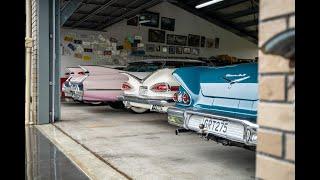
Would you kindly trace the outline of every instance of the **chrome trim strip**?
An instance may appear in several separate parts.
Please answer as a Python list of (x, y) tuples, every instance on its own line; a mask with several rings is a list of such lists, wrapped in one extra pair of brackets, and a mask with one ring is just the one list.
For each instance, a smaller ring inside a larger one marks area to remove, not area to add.
[(162, 97), (164, 98), (158, 99), (152, 99), (152, 97), (151, 97), (147, 99), (142, 98), (134, 96), (118, 96), (118, 100), (121, 101), (135, 102), (138, 103), (148, 104), (162, 106), (167, 106), (174, 105), (174, 103), (172, 99), (170, 98)]
[(106, 91), (104, 90), (111, 91), (117, 91), (122, 89), (84, 89), (84, 91)]

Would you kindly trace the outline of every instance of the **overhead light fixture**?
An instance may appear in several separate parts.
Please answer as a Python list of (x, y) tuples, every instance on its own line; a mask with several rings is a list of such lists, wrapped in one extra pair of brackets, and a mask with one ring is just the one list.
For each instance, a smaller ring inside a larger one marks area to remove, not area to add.
[(194, 8), (198, 9), (211, 5), (222, 1), (224, 0), (212, 0), (198, 5)]

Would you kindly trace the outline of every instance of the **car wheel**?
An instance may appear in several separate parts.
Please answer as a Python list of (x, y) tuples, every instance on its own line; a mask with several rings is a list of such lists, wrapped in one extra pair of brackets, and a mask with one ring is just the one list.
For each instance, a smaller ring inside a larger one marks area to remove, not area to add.
[(84, 103), (94, 106), (98, 106), (103, 104), (103, 102), (90, 102), (84, 101)]
[(125, 107), (122, 101), (117, 101), (119, 102), (110, 102), (109, 105), (111, 107), (114, 109), (123, 109)]
[(130, 110), (135, 113), (139, 114), (144, 113), (150, 110), (148, 109), (135, 107), (131, 107)]

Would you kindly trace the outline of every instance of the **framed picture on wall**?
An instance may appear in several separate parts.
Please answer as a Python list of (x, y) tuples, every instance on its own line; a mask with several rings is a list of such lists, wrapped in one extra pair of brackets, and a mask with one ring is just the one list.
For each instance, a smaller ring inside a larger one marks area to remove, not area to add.
[(138, 16), (136, 16), (127, 20), (127, 25), (133, 26), (137, 26), (138, 24), (138, 19), (139, 21)]
[(161, 17), (161, 29), (165, 30), (174, 31), (175, 27), (175, 19), (171, 18), (163, 17)]
[(188, 46), (197, 47), (201, 46), (200, 45), (200, 36), (199, 35), (195, 35), (189, 34), (188, 37)]
[(203, 36), (201, 36), (201, 40), (200, 45), (201, 47), (205, 47), (205, 42), (206, 38)]
[(162, 46), (162, 51), (163, 53), (167, 53), (168, 51), (168, 47), (166, 46)]
[(161, 30), (149, 29), (148, 39), (150, 43), (151, 42), (165, 43), (165, 31)]
[(182, 54), (183, 52), (183, 47), (181, 47), (177, 46), (176, 49), (176, 54)]
[(139, 24), (144, 25), (142, 26), (146, 26), (158, 28), (159, 26), (159, 13), (158, 13), (147, 11), (140, 13), (139, 18)]
[(146, 51), (149, 52), (154, 52), (155, 50), (155, 45), (153, 44), (146, 44)]
[(209, 38), (207, 38), (206, 47), (208, 48), (212, 48), (214, 45), (214, 40)]
[(183, 49), (183, 53), (186, 54), (190, 54), (191, 52), (191, 48), (189, 47), (184, 47)]
[(155, 51), (158, 52), (160, 52), (161, 49), (160, 45), (156, 45), (155, 47)]
[(218, 49), (219, 48), (219, 44), (220, 38), (215, 38), (215, 42), (214, 45), (215, 43), (215, 48)]
[(200, 49), (198, 48), (192, 48), (191, 50), (191, 54), (194, 55), (199, 55), (200, 53)]
[(175, 46), (169, 46), (169, 54), (175, 54)]
[(167, 44), (172, 45), (186, 46), (187, 44), (187, 36), (180, 35), (168, 34), (167, 35)]

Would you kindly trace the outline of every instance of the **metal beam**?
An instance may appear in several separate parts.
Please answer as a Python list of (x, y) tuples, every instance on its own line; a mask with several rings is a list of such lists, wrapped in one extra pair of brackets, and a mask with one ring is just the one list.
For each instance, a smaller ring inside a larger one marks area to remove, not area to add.
[(258, 19), (253, 20), (248, 21), (244, 22), (238, 23), (235, 25), (242, 28), (255, 25), (258, 25)]
[[(103, 14), (96, 14), (93, 16), (104, 18), (114, 18), (118, 16), (111, 16)], [(74, 12), (74, 14), (84, 15), (88, 15), (88, 13), (82, 12)], [(76, 20), (71, 20), (74, 21)], [(70, 19), (69, 20), (70, 22)]]
[(206, 20), (212, 23), (236, 34), (239, 36), (243, 37), (247, 37), (248, 40), (257, 44), (257, 37), (252, 35), (252, 34), (247, 33), (245, 30), (229, 22), (224, 21), (217, 17), (213, 17), (206, 14), (199, 10), (195, 9), (195, 8), (180, 2), (176, 3), (171, 3), (189, 12)]
[(132, 16), (134, 16), (143, 10), (147, 9), (156, 5), (164, 1), (162, 0), (153, 0), (149, 1), (149, 2), (142, 5), (137, 8), (126, 13), (118, 17), (113, 19), (105, 24), (101, 24), (103, 25), (97, 27), (97, 30), (102, 30), (109, 26), (118, 22), (122, 20), (127, 17)]
[[(126, 9), (130, 9), (128, 10), (134, 9), (126, 6), (115, 5), (111, 5), (109, 7), (115, 8)], [(104, 4), (95, 3), (89, 2), (83, 2), (82, 4), (88, 5), (103, 6)]]
[(71, 26), (74, 27), (75, 27), (79, 25), (83, 22), (87, 20), (94, 15), (102, 11), (106, 8), (108, 7), (117, 1), (118, 0), (110, 0), (104, 4), (100, 7), (99, 7), (95, 10), (83, 18), (78, 22)]
[(259, 11), (257, 10), (260, 10), (256, 7), (254, 8), (250, 8), (245, 10), (239, 11), (236, 12), (231, 14), (223, 15), (223, 19), (233, 19), (245, 16), (252, 14), (258, 13)]
[(210, 6), (204, 7), (204, 9), (214, 11), (226, 8), (232, 6), (248, 1), (249, 0), (230, 0), (226, 1), (223, 1), (216, 4), (214, 4)]
[(81, 4), (82, 0), (70, 0), (61, 10), (60, 21), (60, 25), (62, 26), (74, 12)]
[[(134, 4), (138, 1), (140, 0), (135, 0), (133, 1), (132, 1), (128, 4), (125, 6), (128, 7)], [(119, 11), (124, 9), (120, 9), (116, 10), (110, 13), (110, 16), (116, 13), (116, 12), (120, 12)], [(133, 10), (132, 8), (131, 10)]]

